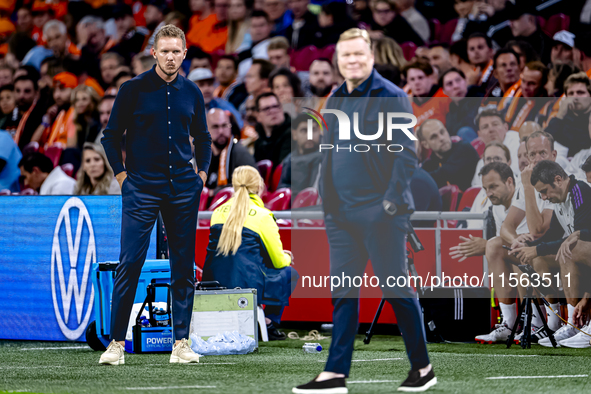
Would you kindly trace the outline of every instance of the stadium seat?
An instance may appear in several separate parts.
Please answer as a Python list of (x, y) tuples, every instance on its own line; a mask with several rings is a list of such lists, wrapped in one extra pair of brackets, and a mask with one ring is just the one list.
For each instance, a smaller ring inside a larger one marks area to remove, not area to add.
[(62, 170), (69, 176), (73, 178), (74, 178), (74, 165), (71, 163), (68, 163), (61, 165)]
[(410, 61), (415, 55), (416, 49), (417, 51), (417, 45), (412, 42), (405, 42), (400, 45), (403, 51), (404, 56), (407, 61)]
[(457, 185), (448, 185), (439, 189), (439, 192), (442, 198), (442, 211), (455, 211), (458, 205), (458, 201), (460, 197), (461, 191)]
[(471, 140), (471, 145), (472, 145), (479, 155), (480, 159), (483, 156), (486, 145), (480, 138), (477, 138), (472, 141)]
[(0, 196), (6, 195), (10, 195), (12, 194), (10, 190), (8, 189), (4, 189), (0, 190)]
[(277, 190), (277, 188), (280, 182), (282, 173), (283, 166), (284, 165), (280, 164), (275, 169), (272, 176), (270, 189), (269, 190), (273, 191)]
[(450, 44), (452, 43), (452, 37), (456, 29), (458, 21), (458, 18), (447, 21), (442, 27), (441, 27), (439, 39), (440, 42)]
[(542, 28), (545, 33), (550, 37), (554, 37), (554, 34), (562, 30), (568, 30), (570, 23), (570, 17), (564, 14), (560, 13), (550, 17)]
[(466, 208), (470, 208), (472, 205), (476, 197), (480, 192), (482, 189), (482, 187), (478, 186), (467, 188), (463, 194), (459, 204), (457, 208), (457, 211), (462, 211)]
[(439, 42), (440, 38), (441, 30), (442, 26), (439, 20), (437, 19), (430, 19), (429, 21), (430, 33), (430, 42)]
[(200, 198), (199, 207), (199, 211), (203, 211), (207, 208), (207, 204), (209, 199), (209, 190), (208, 188), (204, 186), (201, 193)]
[(24, 146), (22, 153), (23, 157), (35, 152), (38, 152), (39, 150), (39, 143), (35, 141), (33, 141)]
[[(439, 192), (442, 198), (442, 211), (455, 211), (457, 207), (461, 192), (457, 185), (448, 185), (439, 189)], [(457, 220), (447, 220), (446, 225), (443, 220), (441, 223), (442, 227), (455, 228), (458, 222)]]
[(57, 166), (61, 157), (62, 152), (62, 148), (57, 146), (51, 146), (45, 150), (45, 155), (51, 159), (54, 166)]
[(25, 189), (21, 191), (18, 195), (38, 195), (38, 192), (33, 189), (29, 188), (25, 188)]
[(331, 60), (332, 60), (333, 57), (336, 49), (336, 44), (332, 44), (324, 47), (319, 50), (319, 55), (315, 60), (318, 58), (325, 58)]
[(290, 54), (291, 60), (290, 64), (298, 71), (308, 71), (310, 66), (313, 61), (320, 57), (318, 48), (316, 46), (310, 45), (295, 51)]
[(259, 172), (264, 181), (264, 182), (268, 189), (270, 188), (270, 183), (272, 172), (273, 167), (273, 163), (269, 160), (262, 160), (256, 163)]
[(290, 206), (291, 198), (291, 190), (288, 188), (281, 188), (274, 192), (269, 196), (268, 200), (265, 204), (266, 208), (272, 211), (281, 211), (288, 210)]
[(313, 206), (318, 204), (319, 196), (318, 189), (310, 187), (299, 192), (295, 198), (292, 204), (292, 209), (306, 207)]
[(225, 203), (226, 202), (233, 196), (234, 192), (234, 191), (233, 187), (227, 187), (222, 189), (213, 197), (212, 203), (207, 210), (208, 211), (213, 211), (218, 207)]

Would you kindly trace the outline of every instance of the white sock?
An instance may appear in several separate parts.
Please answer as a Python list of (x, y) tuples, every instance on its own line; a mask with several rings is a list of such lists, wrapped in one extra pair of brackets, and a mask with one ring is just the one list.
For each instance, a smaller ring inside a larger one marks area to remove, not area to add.
[(574, 312), (575, 308), (576, 307), (569, 304), (567, 305), (568, 309), (568, 322), (572, 324), (574, 324)]
[(556, 311), (559, 315), (560, 314), (559, 303), (553, 303), (549, 305), (551, 306), (550, 307), (546, 306), (547, 316), (548, 325), (550, 329), (554, 331), (558, 330), (561, 326), (561, 320), (552, 310)]
[(499, 303), (503, 317), (503, 323), (504, 323), (510, 328), (512, 328), (514, 324), (517, 317), (517, 311), (516, 313), (515, 303), (511, 304), (509, 304)]
[(532, 328), (534, 327), (539, 328), (543, 326), (543, 317), (539, 316), (539, 314), (533, 302), (532, 303)]

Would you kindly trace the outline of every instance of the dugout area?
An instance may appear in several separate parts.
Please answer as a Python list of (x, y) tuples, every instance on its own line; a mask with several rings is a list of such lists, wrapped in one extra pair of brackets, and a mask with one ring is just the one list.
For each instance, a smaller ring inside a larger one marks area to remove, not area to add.
[[(259, 353), (234, 356), (210, 356), (201, 358), (200, 363), (195, 365), (169, 364), (169, 354), (126, 355), (126, 365), (114, 367), (97, 364), (100, 352), (94, 352), (84, 343), (72, 342), (0, 341), (0, 392), (55, 393), (259, 393), (271, 394), (291, 392), (291, 388), (309, 380), (321, 371), (328, 353), (325, 349), (319, 354), (304, 354), (301, 348), (304, 341), (288, 339), (284, 341), (261, 343)], [(437, 378), (439, 384), (428, 392), (436, 393), (585, 393), (591, 391), (590, 364), (590, 353), (587, 349), (547, 348), (535, 345), (525, 350), (518, 346), (488, 345), (455, 343), (427, 345)], [(347, 383), (351, 393), (392, 393), (407, 375), (409, 365), (401, 336), (375, 335), (369, 345), (363, 345), (361, 334), (356, 338), (351, 375)], [(326, 350), (329, 346), (330, 338), (319, 341)], [(301, 337), (308, 332), (297, 331)], [(293, 331), (285, 326), (284, 332)]]

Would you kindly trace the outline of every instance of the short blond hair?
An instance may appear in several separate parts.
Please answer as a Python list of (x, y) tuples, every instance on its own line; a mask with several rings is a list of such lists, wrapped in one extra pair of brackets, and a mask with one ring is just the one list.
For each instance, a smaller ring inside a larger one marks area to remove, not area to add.
[(566, 80), (564, 83), (564, 90), (565, 96), (567, 91), (572, 85), (579, 83), (584, 84), (589, 93), (591, 94), (591, 82), (589, 78), (585, 72), (578, 72), (580, 73), (575, 73), (570, 75)]
[(182, 41), (183, 50), (186, 48), (186, 40), (184, 32), (180, 29), (174, 25), (169, 24), (162, 27), (156, 34), (154, 40), (154, 48), (156, 48), (159, 39), (164, 37), (171, 38), (180, 38)]
[(286, 37), (280, 36), (279, 36), (271, 38), (268, 42), (269, 42), (267, 49), (267, 51), (272, 50), (283, 49), (287, 52), (289, 52), (289, 43)]
[(352, 40), (357, 38), (361, 38), (367, 43), (371, 53), (371, 40), (367, 31), (368, 30), (357, 28), (350, 28), (341, 34), (337, 42), (337, 47), (340, 42), (345, 41)]

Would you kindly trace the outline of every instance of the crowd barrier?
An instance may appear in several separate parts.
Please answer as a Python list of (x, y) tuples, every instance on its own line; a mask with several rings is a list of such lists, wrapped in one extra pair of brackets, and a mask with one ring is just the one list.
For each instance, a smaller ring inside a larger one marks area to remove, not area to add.
[[(85, 341), (85, 327), (95, 319), (93, 309), (94, 291), (90, 276), (92, 263), (99, 261), (117, 261), (119, 256), (120, 238), (121, 199), (117, 196), (72, 197), (68, 196), (5, 196), (0, 199), (0, 296), (3, 317), (0, 321), (0, 339), (65, 341), (70, 340)], [(438, 220), (438, 227), (417, 229), (417, 233), (426, 250), (414, 255), (417, 271), (421, 276), (428, 272), (480, 275), (487, 270), (486, 259), (474, 257), (459, 263), (449, 257), (447, 250), (458, 243), (460, 236), (483, 236), (482, 230), (448, 229), (443, 227), (439, 221), (452, 220), (483, 219), (483, 215), (460, 212), (415, 212), (412, 218), (419, 220)], [(322, 212), (298, 212), (283, 211), (274, 213), (279, 220), (293, 220), (293, 226), (279, 229), (285, 250), (297, 245), (307, 244), (306, 248), (295, 247), (295, 267), (301, 275), (328, 275), (329, 263), (326, 235), (323, 228), (298, 227), (298, 219), (322, 220)], [(332, 322), (332, 308), (329, 288), (303, 289), (298, 286), (284, 314), (284, 321)], [(381, 296), (379, 292), (366, 294), (362, 288), (360, 323), (371, 322)], [(198, 266), (203, 264), (209, 233), (209, 228), (197, 228), (196, 261)], [(148, 258), (157, 258), (156, 227), (152, 233)], [(395, 318), (390, 308), (385, 308), (379, 321), (383, 323), (395, 323)], [(199, 217), (204, 220), (210, 218), (211, 212), (201, 212)], [(370, 264), (367, 270), (368, 276), (373, 274)]]

